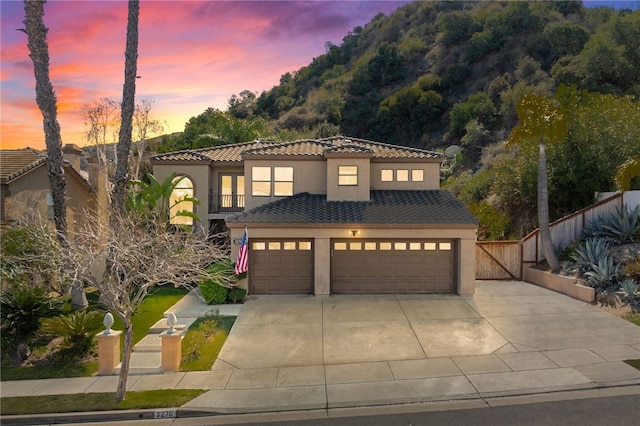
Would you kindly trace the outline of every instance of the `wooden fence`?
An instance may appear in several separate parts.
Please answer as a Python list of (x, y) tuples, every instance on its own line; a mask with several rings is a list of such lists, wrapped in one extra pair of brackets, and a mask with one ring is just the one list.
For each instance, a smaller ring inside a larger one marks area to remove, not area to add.
[[(538, 228), (519, 241), (504, 241), (476, 242), (476, 280), (521, 280), (523, 276), (523, 270), (544, 260), (544, 256), (542, 252), (539, 231)], [(558, 220), (550, 224), (553, 244), (562, 248), (569, 245), (580, 236), (583, 229), (596, 219), (620, 208), (625, 204), (625, 197), (621, 193), (617, 193), (612, 196), (597, 203)]]

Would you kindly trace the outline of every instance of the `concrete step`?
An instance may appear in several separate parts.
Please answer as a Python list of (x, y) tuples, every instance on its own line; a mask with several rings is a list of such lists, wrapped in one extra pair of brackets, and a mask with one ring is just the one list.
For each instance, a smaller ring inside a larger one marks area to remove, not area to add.
[(135, 345), (134, 344), (133, 353), (140, 352), (161, 352), (162, 344), (162, 340), (159, 334), (148, 334)]
[[(189, 328), (198, 318), (185, 318), (177, 317), (178, 324), (174, 325), (174, 329), (182, 331), (183, 330), (186, 332)], [(168, 330), (167, 320), (166, 317), (160, 320), (150, 327), (149, 334), (159, 334)]]
[[(132, 352), (130, 361), (129, 374), (135, 375), (152, 374), (158, 374), (162, 373), (161, 367), (162, 357), (160, 352)], [(119, 374), (120, 372), (121, 364), (118, 364), (114, 370), (114, 374)]]

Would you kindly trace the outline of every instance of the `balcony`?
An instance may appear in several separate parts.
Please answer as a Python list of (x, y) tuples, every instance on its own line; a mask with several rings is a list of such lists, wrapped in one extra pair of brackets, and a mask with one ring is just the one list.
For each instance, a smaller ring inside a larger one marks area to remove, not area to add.
[(211, 193), (209, 197), (209, 214), (226, 213), (241, 212), (244, 210), (245, 200), (245, 195), (227, 195), (215, 194)]

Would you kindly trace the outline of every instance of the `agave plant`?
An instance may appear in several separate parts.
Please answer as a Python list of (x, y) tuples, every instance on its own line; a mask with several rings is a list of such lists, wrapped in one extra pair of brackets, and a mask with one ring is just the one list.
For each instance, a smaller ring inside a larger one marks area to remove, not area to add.
[(571, 258), (575, 264), (579, 276), (584, 276), (589, 271), (593, 270), (593, 265), (597, 265), (600, 260), (605, 257), (610, 246), (607, 240), (600, 238), (590, 238), (583, 242), (578, 243), (575, 248), (575, 251), (571, 254)]
[(628, 279), (623, 280), (620, 284), (623, 295), (623, 306), (629, 306), (632, 312), (640, 312), (640, 294), (638, 294), (639, 286), (634, 279)]
[(616, 208), (616, 211), (609, 214), (594, 221), (589, 227), (583, 231), (583, 237), (588, 238), (598, 237), (604, 238), (617, 245), (640, 241), (640, 206), (636, 206), (633, 210), (629, 210), (625, 204), (622, 208)]
[(592, 270), (586, 272), (585, 274), (586, 278), (585, 283), (590, 286), (596, 289), (597, 292), (614, 290), (618, 289), (619, 265), (614, 262), (613, 258), (606, 256), (599, 259), (598, 262), (591, 265)]

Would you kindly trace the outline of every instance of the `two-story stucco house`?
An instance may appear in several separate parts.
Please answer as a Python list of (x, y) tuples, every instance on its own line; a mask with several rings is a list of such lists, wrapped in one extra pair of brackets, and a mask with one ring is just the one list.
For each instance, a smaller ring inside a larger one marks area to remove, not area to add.
[(453, 293), (469, 295), (474, 293), (477, 220), (452, 194), (439, 188), (440, 167), (444, 156), (434, 152), (339, 136), (325, 139), (288, 142), (254, 142), (162, 154), (151, 158), (155, 177), (162, 180), (174, 172), (185, 177), (176, 194), (192, 194), (202, 202), (192, 208), (213, 233), (229, 229), (232, 243), (232, 259), (236, 258), (240, 240), (246, 227), (249, 238), (249, 267), (246, 285), (250, 294), (305, 293), (319, 295), (342, 293)]

